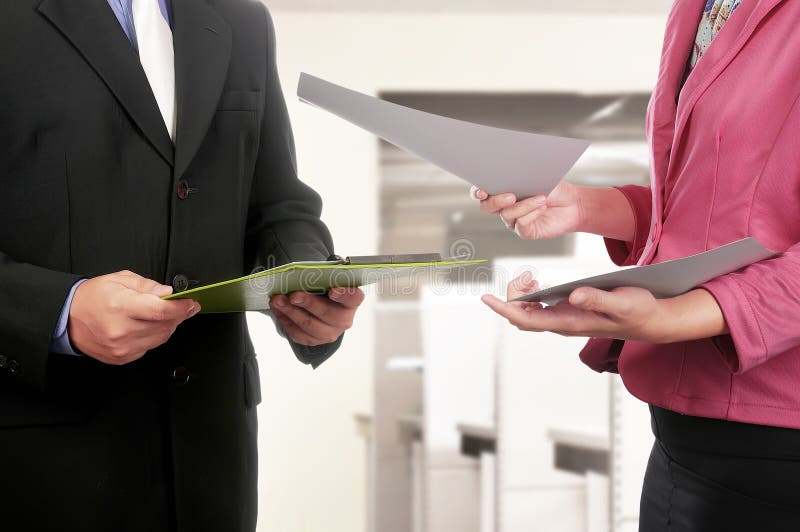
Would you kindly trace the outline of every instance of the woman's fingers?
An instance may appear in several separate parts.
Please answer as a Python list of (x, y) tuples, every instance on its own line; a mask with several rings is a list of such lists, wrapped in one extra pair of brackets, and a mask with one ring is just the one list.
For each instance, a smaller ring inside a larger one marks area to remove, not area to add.
[(521, 275), (510, 282), (507, 288), (507, 300), (511, 301), (517, 298), (537, 291), (539, 286), (538, 281), (535, 280), (531, 272), (526, 272)]
[(517, 219), (513, 229), (519, 237), (529, 239), (542, 238), (540, 232), (535, 225), (536, 220), (542, 216), (547, 211), (548, 207), (545, 205), (528, 214), (525, 215)]
[(471, 199), (476, 200), (482, 201), (488, 199), (489, 195), (486, 191), (483, 190), (478, 187), (473, 185), (470, 189), (470, 195)]
[(595, 312), (584, 311), (569, 305), (544, 308), (540, 306), (526, 306), (511, 302), (504, 302), (489, 294), (482, 296), (482, 301), (499, 315), (507, 319), (510, 324), (522, 330), (533, 332), (544, 332), (548, 331), (567, 336), (584, 336), (613, 337), (617, 327), (613, 321)]
[(505, 208), (508, 208), (516, 203), (516, 195), (509, 193), (492, 196), (487, 196), (487, 198), (481, 201), (480, 206), (481, 213), (494, 214)]
[(569, 303), (575, 307), (581, 309), (600, 313), (615, 317), (623, 317), (627, 315), (631, 312), (632, 308), (631, 297), (624, 292), (614, 291), (606, 291), (588, 287), (580, 287), (573, 291), (569, 297)]
[(547, 204), (547, 200), (545, 196), (536, 196), (521, 201), (500, 210), (499, 214), (508, 227), (514, 228), (520, 218), (535, 213)]
[(470, 189), (470, 197), (474, 200), (478, 200), (482, 201), (489, 198), (489, 194), (485, 191), (476, 186), (472, 185)]
[(553, 330), (556, 326), (557, 322), (550, 313), (544, 312), (541, 308), (537, 309), (529, 309), (517, 303), (505, 302), (491, 295), (487, 294), (481, 298), (483, 302), (498, 314), (505, 318), (514, 326), (520, 329), (535, 332), (541, 332), (549, 330)]

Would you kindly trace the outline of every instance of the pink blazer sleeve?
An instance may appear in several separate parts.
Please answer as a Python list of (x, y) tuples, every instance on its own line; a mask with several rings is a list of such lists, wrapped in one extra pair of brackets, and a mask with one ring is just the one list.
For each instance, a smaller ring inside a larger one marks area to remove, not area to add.
[(800, 328), (796, 322), (800, 313), (800, 242), (776, 258), (754, 264), (738, 272), (719, 277), (701, 286), (714, 296), (722, 310), (731, 332), (730, 336), (717, 337), (715, 341), (724, 354), (733, 372), (740, 374), (800, 345)]
[(649, 233), (652, 211), (652, 201), (651, 190), (649, 186), (626, 185), (617, 188), (625, 196), (633, 211), (635, 224), (633, 242), (627, 242), (606, 238), (605, 242), (608, 253), (613, 262), (619, 266), (626, 266), (635, 265), (643, 253)]
[[(617, 188), (625, 197), (629, 203), (634, 214), (634, 237), (632, 242), (627, 242), (606, 238), (605, 242), (608, 253), (613, 262), (620, 266), (636, 265), (643, 252), (648, 238), (651, 219), (652, 203), (651, 190), (648, 186), (626, 185)], [(600, 339), (594, 338), (589, 340), (580, 354), (581, 360), (592, 369), (599, 372), (617, 372), (617, 362), (624, 342), (620, 340)]]

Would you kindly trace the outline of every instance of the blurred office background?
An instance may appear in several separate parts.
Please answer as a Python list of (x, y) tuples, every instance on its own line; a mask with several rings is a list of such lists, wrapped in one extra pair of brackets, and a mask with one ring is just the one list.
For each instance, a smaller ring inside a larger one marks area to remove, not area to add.
[(600, 239), (581, 235), (545, 242), (521, 241), (495, 218), (479, 215), (463, 182), (329, 115), (298, 102), (294, 94), (301, 70), (410, 107), (496, 126), (590, 139), (594, 144), (569, 175), (569, 180), (593, 186), (648, 182), (648, 160), (644, 137), (644, 117), (649, 93), (657, 77), (661, 43), (670, 0), (394, 0), (267, 0), (277, 28), (279, 69), (295, 131), (301, 176), (325, 197), (325, 217), (341, 255), (435, 251), (447, 255), (468, 252), (491, 261), (490, 275), (451, 280), (450, 291), (426, 284), (394, 296), (373, 288), (340, 352), (315, 372), (297, 363), (268, 320), (258, 314), (249, 317), (261, 368), (263, 402), (260, 406), (260, 532), (409, 532), (634, 531), (637, 525), (638, 493), (651, 439), (646, 409), (627, 394), (615, 376), (594, 374), (577, 360), (582, 340), (518, 332), (496, 317), (478, 301), (484, 291), (503, 293), (505, 281), (531, 267), (549, 285), (612, 269)]

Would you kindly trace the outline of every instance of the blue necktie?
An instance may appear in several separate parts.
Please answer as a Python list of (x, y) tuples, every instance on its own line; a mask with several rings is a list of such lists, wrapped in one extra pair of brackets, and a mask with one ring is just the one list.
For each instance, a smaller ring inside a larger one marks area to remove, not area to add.
[(137, 53), (138, 53), (138, 42), (134, 20), (133, 16), (132, 3), (133, 0), (108, 0), (123, 29)]
[[(133, 46), (138, 51), (138, 41), (134, 19), (132, 6), (133, 0), (107, 0), (123, 29)], [(165, 19), (171, 27), (171, 18), (169, 8), (170, 0), (158, 0), (160, 10)]]

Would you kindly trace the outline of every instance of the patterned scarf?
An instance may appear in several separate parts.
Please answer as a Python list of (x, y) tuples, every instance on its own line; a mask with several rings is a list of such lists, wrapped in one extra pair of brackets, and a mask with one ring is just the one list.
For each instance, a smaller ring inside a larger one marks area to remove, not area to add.
[(700, 59), (707, 50), (714, 39), (739, 6), (742, 0), (707, 0), (699, 26), (692, 53), (689, 65), (690, 70), (694, 68)]

